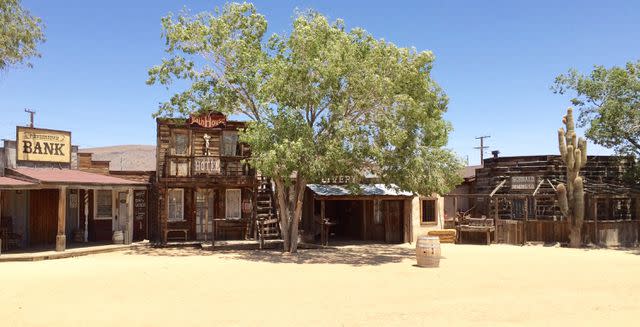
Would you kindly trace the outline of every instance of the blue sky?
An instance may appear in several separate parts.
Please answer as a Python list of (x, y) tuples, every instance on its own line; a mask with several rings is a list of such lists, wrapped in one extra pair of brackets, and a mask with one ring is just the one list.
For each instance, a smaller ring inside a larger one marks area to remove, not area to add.
[[(342, 17), (349, 27), (361, 26), (378, 38), (383, 38), (401, 46), (412, 46), (420, 50), (432, 50), (436, 56), (433, 74), (451, 99), (446, 118), (455, 126), (448, 145), (472, 164), (479, 162), (476, 136), (491, 135), (487, 142), (491, 150), (499, 149), (502, 155), (552, 154), (557, 152), (556, 130), (561, 126), (561, 117), (569, 104), (569, 97), (556, 95), (549, 90), (555, 76), (572, 67), (587, 73), (595, 63), (610, 66), (640, 59), (640, 1), (255, 1), (256, 7), (269, 21), (269, 33), (287, 33), (296, 9), (314, 8), (333, 19)], [(19, 67), (0, 72), (0, 138), (15, 138), (15, 125), (25, 125), (29, 119), (23, 108), (36, 109), (36, 127), (71, 130), (74, 144), (86, 147), (126, 144), (155, 144), (155, 121), (150, 117), (160, 103), (172, 94), (161, 86), (146, 86), (147, 70), (165, 57), (159, 19), (170, 12), (176, 12), (187, 6), (192, 12), (209, 11), (225, 2), (219, 1), (40, 1), (23, 0), (23, 5), (45, 22), (47, 42), (40, 46), (42, 58), (33, 60), (34, 68)], [(608, 150), (591, 145), (590, 154), (606, 154)]]

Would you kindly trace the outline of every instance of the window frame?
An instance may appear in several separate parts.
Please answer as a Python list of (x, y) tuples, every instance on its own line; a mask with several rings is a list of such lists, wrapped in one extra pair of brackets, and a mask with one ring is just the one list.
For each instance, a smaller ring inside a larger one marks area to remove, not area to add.
[[(421, 198), (420, 201), (420, 224), (423, 225), (437, 225), (438, 223), (438, 199), (436, 198)], [(429, 220), (425, 221), (425, 202), (427, 201), (432, 201), (433, 203), (433, 220), (431, 221)]]
[[(113, 196), (114, 191), (112, 190), (106, 190), (102, 189), (104, 190), (94, 190), (94, 220), (110, 220), (114, 218), (115, 211), (114, 208), (114, 194)], [(110, 194), (111, 204), (111, 215), (107, 216), (103, 216), (99, 215), (98, 205), (99, 194), (102, 192), (107, 192)]]
[[(190, 148), (191, 148), (190, 144), (191, 142), (189, 138), (189, 132), (186, 130), (172, 130), (171, 137), (171, 154), (177, 156), (189, 156), (190, 154)], [(185, 149), (184, 153), (178, 153), (177, 150), (177, 139), (179, 135), (185, 137), (186, 139)]]
[[(238, 149), (240, 145), (239, 139), (239, 135), (238, 131), (234, 130), (223, 130), (221, 134), (221, 141), (222, 145), (221, 150), (221, 156), (232, 157), (238, 156)], [(230, 154), (227, 153), (227, 141), (226, 143), (227, 138), (233, 138), (235, 142), (234, 153)]]
[[(167, 222), (181, 222), (185, 221), (184, 212), (184, 206), (185, 200), (184, 193), (185, 193), (183, 188), (170, 188), (167, 192)], [(171, 213), (171, 192), (176, 192), (174, 191), (179, 191), (181, 195), (180, 196), (180, 206), (181, 210), (179, 219), (173, 218), (172, 220)]]

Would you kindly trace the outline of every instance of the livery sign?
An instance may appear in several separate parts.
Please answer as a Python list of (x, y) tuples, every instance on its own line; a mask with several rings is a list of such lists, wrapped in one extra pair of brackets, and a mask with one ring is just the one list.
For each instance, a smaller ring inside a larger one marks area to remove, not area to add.
[(17, 161), (51, 162), (56, 163), (71, 163), (71, 133), (66, 131), (62, 131), (24, 127), (17, 126), (16, 147)]

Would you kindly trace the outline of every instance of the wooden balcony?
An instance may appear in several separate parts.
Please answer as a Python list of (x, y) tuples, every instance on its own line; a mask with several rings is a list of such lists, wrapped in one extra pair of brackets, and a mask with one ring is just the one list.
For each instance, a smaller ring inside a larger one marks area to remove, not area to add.
[(255, 170), (249, 164), (242, 161), (248, 157), (244, 156), (194, 156), (172, 155), (166, 155), (163, 162), (159, 168), (161, 172), (159, 176), (161, 180), (187, 180), (197, 178), (208, 177), (222, 179), (238, 179), (255, 180)]

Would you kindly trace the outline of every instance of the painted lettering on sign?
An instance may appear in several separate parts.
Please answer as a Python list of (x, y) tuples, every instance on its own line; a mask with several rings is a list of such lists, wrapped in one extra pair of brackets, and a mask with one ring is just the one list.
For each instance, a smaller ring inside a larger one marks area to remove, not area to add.
[(194, 172), (197, 174), (208, 174), (213, 175), (220, 174), (220, 159), (212, 157), (194, 157)]
[(520, 190), (530, 190), (535, 189), (536, 185), (536, 180), (535, 176), (514, 176), (512, 177), (511, 178), (511, 189)]
[(202, 127), (209, 128), (214, 128), (226, 124), (226, 118), (222, 113), (210, 113), (197, 115), (193, 115), (189, 117), (188, 122), (190, 124), (196, 124)]
[(351, 176), (333, 176), (335, 177), (328, 178), (324, 178), (320, 181), (324, 184), (344, 184), (355, 183), (356, 181), (355, 177)]
[(17, 143), (17, 161), (24, 161), (51, 162), (62, 163), (71, 163), (71, 132), (21, 127), (17, 127), (17, 135), (16, 139)]

